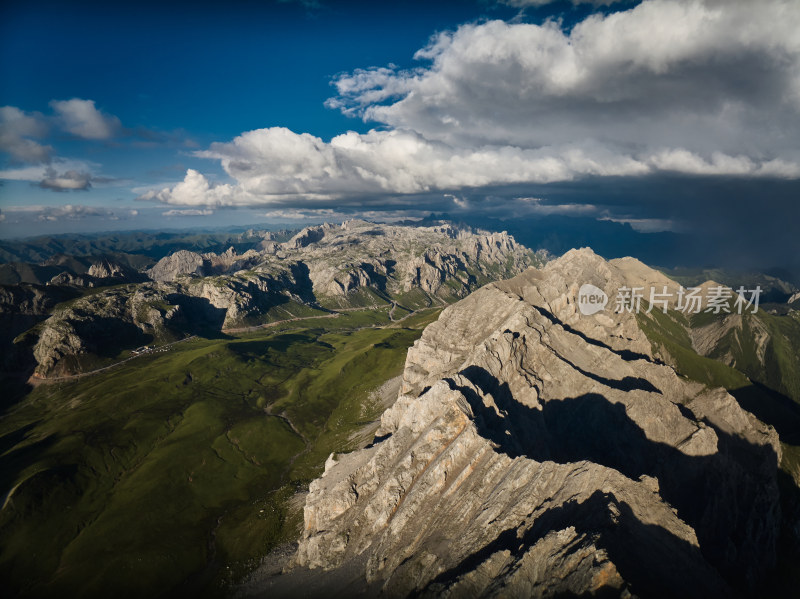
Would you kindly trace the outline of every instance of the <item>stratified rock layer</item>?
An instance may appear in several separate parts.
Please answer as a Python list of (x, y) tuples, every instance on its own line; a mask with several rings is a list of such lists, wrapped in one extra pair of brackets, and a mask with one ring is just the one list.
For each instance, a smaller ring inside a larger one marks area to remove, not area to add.
[[(320, 310), (398, 304), (410, 309), (453, 301), (488, 281), (509, 277), (546, 258), (519, 245), (506, 233), (473, 232), (449, 226), (417, 227), (382, 225), (358, 220), (335, 225), (329, 224), (306, 228), (284, 244), (271, 242), (238, 255), (233, 247), (220, 254), (203, 254), (182, 250), (160, 259), (147, 273), (152, 281), (123, 289), (105, 290), (58, 307), (43, 324), (33, 353), (39, 377), (67, 374), (82, 369), (82, 359), (89, 354), (113, 356), (123, 349), (178, 337), (188, 331), (227, 328), (260, 323), (270, 309), (288, 319), (294, 314), (280, 307), (287, 304)], [(94, 276), (82, 276), (80, 285), (122, 283), (123, 268), (107, 262), (92, 265)], [(79, 284), (77, 279), (68, 275), (61, 283)]]
[(408, 353), (401, 391), (395, 405), (385, 412), (372, 446), (328, 461), (324, 475), (311, 485), (305, 508), (305, 529), (296, 558), (296, 565), (327, 569), (361, 567), (365, 584), (388, 596), (503, 597), (578, 595), (607, 591), (611, 596), (674, 597), (724, 597), (744, 595), (756, 588), (773, 565), (780, 518), (776, 472), (781, 450), (776, 432), (745, 411), (723, 389), (709, 389), (679, 377), (672, 368), (655, 360), (633, 313), (606, 310), (589, 317), (577, 312), (576, 295), (582, 283), (592, 283), (611, 296), (632, 277), (623, 261), (611, 265), (588, 250), (574, 250), (540, 270), (531, 269), (508, 281), (490, 284), (445, 310)]

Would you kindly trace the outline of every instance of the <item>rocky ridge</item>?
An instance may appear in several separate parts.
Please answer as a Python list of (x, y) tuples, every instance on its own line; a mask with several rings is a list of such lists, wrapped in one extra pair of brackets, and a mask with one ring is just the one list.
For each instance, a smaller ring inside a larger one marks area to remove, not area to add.
[(607, 310), (585, 317), (577, 310), (577, 292), (582, 283), (591, 283), (610, 295), (636, 277), (658, 278), (658, 273), (642, 271), (638, 265), (606, 262), (588, 250), (573, 250), (539, 270), (531, 269), (508, 281), (490, 284), (446, 309), (408, 353), (399, 399), (383, 415), (374, 443), (361, 451), (329, 458), (324, 475), (311, 485), (304, 512), (304, 530), (294, 564), (302, 568), (358, 572), (339, 593), (369, 592), (392, 597), (545, 596), (596, 594), (653, 597), (736, 597), (755, 591), (775, 563), (780, 516), (776, 471), (782, 452), (776, 432), (739, 407), (727, 392), (688, 381), (657, 359), (634, 314)]
[(264, 242), (240, 255), (232, 248), (221, 254), (201, 254), (183, 250), (163, 258), (147, 272), (154, 281), (171, 282), (185, 276), (229, 275), (246, 270), (256, 274), (272, 274), (279, 270), (289, 271), (293, 265), (302, 264), (301, 270), (306, 270), (315, 295), (326, 297), (344, 296), (355, 289), (372, 287), (396, 294), (417, 287), (430, 294), (437, 294), (449, 281), (450, 289), (463, 296), (480, 283), (495, 279), (499, 270), (515, 275), (530, 264), (546, 259), (545, 253), (534, 259), (529, 251), (519, 245), (506, 233), (473, 232), (449, 225), (418, 227), (384, 225), (353, 220), (339, 224), (326, 224), (305, 228), (284, 243)]
[[(489, 281), (517, 274), (528, 266), (547, 259), (519, 245), (505, 233), (472, 232), (449, 226), (405, 227), (350, 221), (340, 224), (306, 228), (284, 243), (258, 238), (257, 246), (239, 254), (232, 248), (219, 254), (181, 250), (161, 259), (146, 272), (149, 282), (101, 291), (59, 306), (41, 326), (33, 352), (38, 376), (64, 374), (80, 368), (80, 360), (70, 358), (93, 354), (115, 355), (116, 351), (151, 342), (169, 340), (195, 330), (228, 328), (294, 316), (298, 311), (312, 309), (321, 313), (332, 309), (399, 304), (411, 309), (450, 302)], [(110, 281), (115, 275), (112, 266), (98, 266), (95, 272)]]
[[(797, 313), (790, 308), (784, 310), (784, 304), (767, 301), (778, 292), (774, 288), (766, 292), (757, 277), (752, 282), (742, 281), (736, 289), (712, 280), (696, 285), (699, 300), (696, 305), (686, 299), (689, 290), (684, 289), (684, 300), (679, 304), (679, 284), (633, 258), (624, 258), (609, 261), (624, 273), (627, 287), (644, 289), (642, 315), (681, 348), (676, 349), (679, 354), (686, 350), (722, 363), (737, 370), (750, 380), (796, 401), (800, 401), (800, 383), (795, 374), (800, 366), (800, 320)], [(678, 362), (670, 350), (659, 343), (653, 353), (676, 367)], [(647, 303), (651, 288), (657, 295), (665, 292), (670, 297), (664, 302), (658, 298), (652, 307), (653, 315)], [(710, 298), (723, 296), (722, 306), (709, 305)], [(754, 299), (753, 291), (758, 286), (761, 290), (758, 300)], [(743, 288), (741, 301), (738, 295), (739, 287)], [(668, 311), (663, 313), (664, 303)]]
[(153, 280), (159, 282), (174, 281), (178, 276), (197, 274), (202, 276), (204, 268), (204, 261), (202, 255), (186, 250), (180, 250), (163, 258), (147, 271), (147, 275)]
[(87, 271), (81, 274), (65, 271), (54, 276), (48, 281), (47, 286), (62, 286), (66, 285), (80, 287), (98, 287), (129, 283), (135, 283), (147, 280), (147, 276), (125, 265), (106, 259), (101, 259), (91, 263)]

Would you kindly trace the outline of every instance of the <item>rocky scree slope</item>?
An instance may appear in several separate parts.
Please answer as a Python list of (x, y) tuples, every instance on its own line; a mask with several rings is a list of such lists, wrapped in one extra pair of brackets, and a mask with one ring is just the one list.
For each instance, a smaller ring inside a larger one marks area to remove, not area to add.
[(464, 296), (483, 283), (513, 275), (546, 258), (519, 245), (505, 233), (472, 232), (449, 226), (415, 227), (381, 225), (351, 220), (340, 225), (323, 225), (305, 229), (283, 244), (260, 239), (257, 247), (238, 254), (232, 249), (219, 254), (200, 254), (182, 250), (163, 258), (146, 272), (151, 282), (104, 290), (61, 305), (39, 327), (33, 352), (39, 377), (82, 370), (83, 356), (114, 356), (119, 350), (151, 342), (169, 340), (200, 329), (218, 329), (255, 324), (293, 317), (298, 314), (342, 308), (387, 305), (393, 302), (411, 309), (442, 304)]
[(455, 597), (574, 596), (598, 593), (623, 597), (737, 597), (756, 590), (775, 563), (780, 517), (776, 473), (781, 451), (777, 433), (740, 407), (727, 392), (689, 381), (655, 358), (634, 314), (606, 311), (583, 317), (575, 308), (580, 284), (592, 283), (612, 297), (627, 280), (624, 264), (612, 265), (587, 250), (573, 250), (539, 270), (530, 269), (511, 280), (490, 284), (444, 310), (409, 351), (399, 398), (384, 414), (372, 446), (329, 459), (323, 476), (311, 484), (304, 510), (304, 530), (294, 562), (298, 567), (355, 572), (341, 593), (364, 592), (389, 596)]

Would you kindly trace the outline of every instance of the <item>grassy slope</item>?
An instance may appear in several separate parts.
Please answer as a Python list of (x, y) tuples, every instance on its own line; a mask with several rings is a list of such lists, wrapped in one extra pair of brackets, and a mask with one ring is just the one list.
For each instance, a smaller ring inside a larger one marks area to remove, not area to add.
[[(762, 310), (755, 314), (745, 314), (742, 321), (742, 329), (732, 328), (720, 339), (708, 356), (699, 356), (694, 350), (687, 330), (708, 326), (726, 316), (702, 312), (687, 318), (679, 312), (671, 311), (665, 315), (658, 309), (648, 314), (641, 314), (638, 320), (647, 336), (656, 346), (664, 349), (672, 358), (678, 371), (688, 377), (708, 384), (733, 389), (748, 385), (755, 381), (800, 403), (800, 312), (793, 312), (788, 315), (774, 315)], [(756, 342), (760, 330), (765, 330), (770, 337), (765, 346), (763, 363), (759, 357)]]
[[(694, 350), (686, 328), (710, 324), (711, 314), (700, 314), (688, 321), (680, 312), (670, 311), (667, 315), (655, 309), (652, 313), (638, 315), (639, 324), (657, 352), (667, 359), (679, 374), (710, 386), (726, 388), (747, 408), (779, 431), (784, 451), (782, 468), (800, 483), (800, 448), (797, 427), (799, 398), (798, 387), (800, 348), (800, 320), (796, 312), (788, 316), (776, 316), (759, 312), (758, 317), (768, 331), (771, 338), (766, 350), (766, 368), (757, 360), (752, 323), (746, 317), (741, 331), (730, 331), (721, 341), (710, 357), (698, 355)], [(727, 354), (733, 356), (735, 368), (716, 360)], [(753, 385), (753, 380), (761, 385)]]
[[(698, 355), (693, 348), (686, 328), (708, 325), (714, 317), (709, 314), (700, 314), (688, 321), (681, 313), (670, 311), (667, 315), (655, 309), (650, 315), (638, 315), (639, 323), (656, 351), (672, 365), (679, 374), (713, 387), (725, 387), (747, 409), (769, 424), (773, 425), (780, 434), (783, 455), (778, 476), (784, 525), (779, 541), (778, 564), (764, 596), (785, 596), (789, 588), (793, 593), (800, 584), (800, 573), (797, 569), (797, 561), (800, 557), (797, 533), (790, 530), (800, 522), (800, 411), (799, 377), (800, 341), (800, 321), (796, 312), (788, 316), (775, 316), (762, 312), (757, 315), (772, 337), (766, 350), (766, 369), (757, 358), (752, 323), (746, 317), (741, 331), (727, 333), (710, 357)], [(726, 355), (733, 356), (736, 369), (716, 360)], [(756, 381), (761, 385), (753, 385), (751, 381)]]
[(637, 318), (640, 326), (657, 351), (662, 352), (662, 357), (669, 358), (677, 372), (682, 375), (710, 386), (719, 386), (729, 389), (736, 389), (750, 385), (747, 377), (740, 372), (714, 359), (698, 355), (693, 349), (691, 340), (685, 328), (690, 324), (682, 313), (670, 310), (667, 315), (657, 309), (648, 314), (640, 313)]
[(152, 589), (201, 589), (242, 572), (273, 546), (296, 536), (297, 514), (289, 511), (287, 499), (319, 473), (328, 453), (347, 449), (350, 435), (375, 415), (364, 410), (367, 393), (401, 371), (407, 350), (436, 310), (398, 325), (364, 328), (388, 323), (385, 309), (375, 313), (357, 312), (335, 318), (295, 322), (233, 338), (196, 340), (180, 344), (167, 353), (143, 357), (95, 376), (37, 388), (0, 421), (0, 489), (13, 491), (0, 513), (0, 577), (6, 585), (35, 595), (152, 596)]
[[(732, 355), (737, 369), (745, 373), (748, 377), (800, 402), (800, 313), (794, 312), (789, 315), (778, 316), (761, 311), (756, 315), (749, 315), (744, 319), (742, 334), (736, 334), (733, 330), (723, 338), (710, 357), (720, 357), (726, 354)], [(754, 340), (756, 336), (755, 319), (770, 334), (766, 347), (763, 365), (759, 358)]]

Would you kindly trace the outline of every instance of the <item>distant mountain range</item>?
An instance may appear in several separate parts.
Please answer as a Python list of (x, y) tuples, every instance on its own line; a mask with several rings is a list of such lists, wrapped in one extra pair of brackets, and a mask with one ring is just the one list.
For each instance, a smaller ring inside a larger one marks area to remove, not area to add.
[[(644, 231), (635, 229), (629, 223), (601, 220), (594, 216), (544, 214), (521, 218), (499, 218), (486, 215), (459, 215), (444, 213), (434, 213), (420, 220), (410, 220), (397, 223), (409, 226), (436, 226), (446, 222), (456, 226), (498, 232), (505, 231), (519, 243), (533, 250), (545, 250), (553, 255), (560, 255), (572, 248), (588, 247), (608, 259), (633, 256), (652, 266), (691, 275), (710, 269), (723, 269), (733, 277), (758, 273), (786, 281), (796, 287), (800, 287), (800, 257), (788, 248), (776, 255), (773, 248), (764, 252), (746, 237), (741, 237), (744, 243), (669, 230)], [(147, 267), (167, 255), (183, 249), (199, 253), (222, 253), (232, 246), (239, 253), (247, 251), (260, 236), (268, 235), (278, 241), (285, 241), (298, 230), (277, 230), (267, 225), (253, 228), (237, 227), (210, 230), (129, 232), (85, 235), (71, 234), (43, 236), (19, 240), (0, 240), (0, 284), (17, 282), (46, 283), (59, 270), (52, 268), (43, 271), (42, 266), (63, 265), (74, 269), (76, 274), (84, 273), (93, 258), (103, 256), (139, 269)], [(77, 260), (70, 267), (68, 260)]]
[[(214, 235), (81, 239), (73, 257), (63, 242), (14, 254), (43, 262), (6, 265), (5, 274), (39, 279), (0, 286), (6, 420), (2, 431), (5, 496), (0, 527), (8, 539), (0, 561), (20, 588), (58, 590), (64, 582), (102, 594), (135, 583), (145, 595), (154, 588), (140, 573), (174, 590), (197, 576), (217, 576), (227, 565), (258, 558), (281, 543), (298, 541), (266, 564), (235, 590), (240, 596), (356, 596), (545, 596), (738, 597), (779, 596), (793, 585), (800, 544), (800, 300), (795, 286), (775, 276), (706, 269), (657, 270), (632, 257), (606, 260), (587, 247), (557, 257), (527, 248), (510, 235), (439, 222), (418, 226), (349, 221), (288, 232), (251, 231)], [(125, 539), (110, 563), (140, 560), (123, 574), (104, 566), (87, 582), (108, 531)], [(735, 309), (737, 286), (763, 288), (759, 309)], [(622, 289), (643, 290), (639, 310), (614, 309)], [(696, 311), (685, 311), (677, 299), (691, 285), (705, 294)], [(586, 313), (580, 295), (587, 284), (601, 309)], [(713, 290), (729, 295), (718, 311), (708, 311)], [(32, 534), (46, 559), (42, 563), (26, 549)], [(175, 532), (175, 545), (158, 545), (162, 529)], [(142, 528), (131, 524), (131, 511), (141, 512)], [(659, 306), (649, 289), (668, 297)], [(140, 562), (158, 544), (152, 563)]]
[[(16, 361), (30, 349), (35, 360), (37, 376), (65, 375), (97, 367), (127, 351), (146, 344), (170, 342), (192, 333), (261, 325), (278, 320), (327, 313), (336, 310), (386, 306), (399, 316), (420, 307), (448, 303), (488, 282), (508, 277), (547, 260), (546, 252), (535, 253), (516, 243), (511, 236), (443, 225), (420, 227), (379, 225), (362, 221), (350, 221), (337, 225), (324, 225), (306, 228), (292, 235), (250, 231), (236, 237), (239, 250), (233, 245), (220, 253), (176, 250), (138, 270), (131, 265), (139, 262), (129, 253), (120, 262), (108, 257), (72, 259), (62, 256), (51, 258), (37, 269), (22, 270), (18, 265), (13, 266), (17, 275), (60, 272), (49, 279), (47, 285), (19, 284), (0, 288), (0, 311), (15, 336)], [(13, 320), (19, 315), (26, 315), (24, 326)], [(32, 319), (41, 321), (31, 328)], [(180, 239), (171, 246), (184, 244)]]

